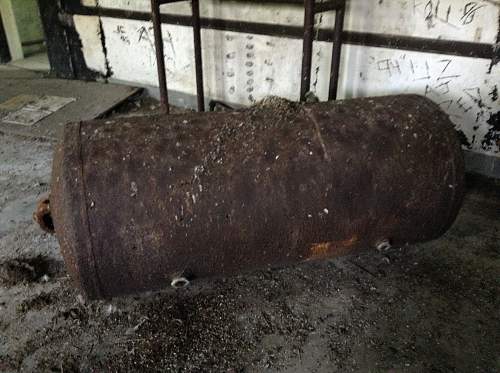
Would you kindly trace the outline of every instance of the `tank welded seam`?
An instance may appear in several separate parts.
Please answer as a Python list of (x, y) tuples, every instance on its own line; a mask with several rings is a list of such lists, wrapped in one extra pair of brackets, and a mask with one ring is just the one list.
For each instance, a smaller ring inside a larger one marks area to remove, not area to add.
[(315, 116), (312, 112), (310, 108), (304, 107), (304, 111), (305, 111), (307, 117), (313, 122), (315, 129), (316, 135), (320, 144), (322, 148), (324, 157), (326, 161), (330, 161), (331, 159), (329, 155), (323, 138), (321, 134), (321, 130), (318, 122)]
[[(451, 164), (451, 173), (452, 187), (449, 185), (445, 185), (445, 188), (452, 189), (451, 193), (448, 193), (450, 197), (447, 204), (448, 208), (448, 213), (446, 219), (442, 219), (441, 232), (446, 232), (446, 231), (454, 221), (454, 217), (456, 217), (456, 208), (457, 204), (460, 205), (460, 202), (457, 203), (456, 196), (456, 188), (459, 184), (457, 178), (457, 167), (455, 163), (455, 158), (453, 155), (455, 152), (455, 141), (449, 141), (449, 139), (446, 143), (446, 147), (447, 153), (452, 156), (449, 157)], [(427, 101), (425, 105), (429, 106), (429, 111), (436, 108), (441, 112), (441, 116), (450, 124), (449, 128), (445, 129), (445, 133), (449, 133), (452, 135), (451, 131), (456, 131), (452, 128), (453, 124), (447, 115), (443, 116), (442, 110), (437, 104), (433, 102)], [(425, 128), (428, 134), (432, 134), (432, 130)], [(443, 166), (448, 167), (448, 162)], [(442, 170), (445, 172), (447, 170)]]
[(96, 293), (91, 296), (102, 298), (102, 291), (101, 282), (96, 266), (96, 258), (94, 253), (88, 212), (87, 201), (87, 191), (84, 173), (83, 151), (83, 147), (81, 139), (81, 128), (82, 122), (78, 122), (78, 132), (77, 136), (78, 142), (78, 147), (79, 163), (81, 183), (81, 193), (83, 200), (83, 205), (82, 209), (83, 217), (83, 222), (87, 235), (87, 247), (89, 255), (90, 260), (89, 265), (93, 273), (94, 285), (93, 287)]
[[(459, 185), (457, 172), (457, 167), (454, 156), (455, 150), (457, 144), (455, 138), (454, 141), (448, 141), (448, 150), (451, 155), (452, 177), (452, 184), (449, 202), (448, 217), (445, 222), (442, 228), (442, 231), (445, 232), (448, 227), (452, 224), (458, 213), (457, 208), (459, 208), (462, 198), (457, 202), (456, 195), (456, 189)], [(458, 156), (463, 156), (460, 150), (460, 155)], [(461, 148), (461, 144), (457, 145)]]
[[(448, 194), (451, 196), (447, 203), (448, 207), (448, 211), (447, 218), (442, 220), (440, 232), (446, 232), (449, 227), (453, 222), (453, 216), (456, 215), (454, 211), (457, 204), (455, 197), (456, 193), (456, 186), (459, 185), (457, 179), (457, 175), (455, 161), (455, 157), (450, 157), (451, 165), (452, 176), (451, 177), (453, 184), (452, 192)], [(431, 111), (435, 109), (442, 111), (440, 107), (435, 103), (430, 101), (426, 101), (423, 105), (427, 106), (429, 110), (425, 111)], [(447, 141), (446, 149), (448, 154), (454, 154), (454, 145), (452, 141)], [(421, 97), (411, 94), (409, 95), (412, 96), (417, 108), (420, 106), (419, 101), (421, 101)], [(425, 131), (425, 133), (433, 136), (436, 132), (426, 127), (422, 127), (422, 131)], [(449, 186), (445, 184), (445, 188), (449, 188)], [(445, 121), (450, 121), (448, 117)], [(447, 167), (448, 163), (444, 166)], [(442, 170), (445, 172), (447, 170)]]

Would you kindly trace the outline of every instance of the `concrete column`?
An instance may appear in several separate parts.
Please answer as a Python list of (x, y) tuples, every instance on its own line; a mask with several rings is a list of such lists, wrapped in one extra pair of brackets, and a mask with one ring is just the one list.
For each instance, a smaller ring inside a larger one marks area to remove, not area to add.
[(24, 57), (21, 40), (14, 13), (11, 0), (0, 0), (0, 13), (6, 35), (11, 58), (13, 60), (23, 59)]

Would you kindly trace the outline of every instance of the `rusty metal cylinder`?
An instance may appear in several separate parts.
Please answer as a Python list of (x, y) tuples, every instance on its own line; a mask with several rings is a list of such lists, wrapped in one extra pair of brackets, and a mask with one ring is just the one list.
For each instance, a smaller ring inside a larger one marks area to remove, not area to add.
[(87, 297), (100, 298), (187, 284), (191, 279), (232, 275), (253, 269), (273, 267), (338, 256), (359, 248), (413, 243), (437, 238), (449, 228), (458, 213), (464, 190), (464, 169), (461, 149), (451, 122), (438, 106), (424, 97), (404, 95), (301, 105), (280, 101), (254, 107), (243, 111), (129, 118), (114, 121), (98, 120), (67, 125), (55, 155), (50, 206), (55, 229), (69, 273)]

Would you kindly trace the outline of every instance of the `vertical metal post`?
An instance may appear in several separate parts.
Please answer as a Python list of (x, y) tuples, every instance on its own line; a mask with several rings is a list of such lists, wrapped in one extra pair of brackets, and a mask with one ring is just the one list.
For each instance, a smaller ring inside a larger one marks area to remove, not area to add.
[(304, 0), (304, 24), (303, 47), (302, 66), (301, 77), (300, 100), (304, 102), (306, 94), (310, 89), (311, 72), (312, 54), (313, 40), (314, 24), (314, 17), (315, 13), (314, 8), (315, 0)]
[(161, 26), (160, 4), (159, 4), (158, 0), (151, 0), (151, 9), (152, 19), (154, 34), (154, 40), (155, 46), (157, 67), (159, 83), (160, 97), (160, 101), (161, 109), (167, 114), (169, 114), (169, 107), (166, 75), (164, 55), (163, 40)]
[(202, 59), (201, 40), (200, 21), (199, 0), (192, 0), (192, 22), (194, 41), (195, 70), (196, 74), (197, 98), (198, 111), (202, 113), (205, 109), (204, 96), (203, 71)]
[(336, 10), (335, 24), (334, 29), (333, 46), (331, 66), (330, 80), (329, 87), (329, 93), (328, 100), (337, 100), (338, 85), (340, 65), (341, 50), (342, 44), (342, 37), (344, 21), (345, 9), (346, 5), (344, 1), (341, 7)]

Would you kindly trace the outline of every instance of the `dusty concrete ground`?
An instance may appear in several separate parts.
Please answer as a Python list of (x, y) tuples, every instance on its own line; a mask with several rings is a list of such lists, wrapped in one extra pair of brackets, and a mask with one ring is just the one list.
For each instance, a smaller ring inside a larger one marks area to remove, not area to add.
[[(0, 134), (0, 371), (73, 372), (81, 371), (254, 372), (500, 372), (500, 187), (498, 183), (479, 178), (470, 178), (467, 197), (458, 219), (451, 230), (439, 240), (403, 248), (393, 248), (386, 252), (369, 251), (334, 260), (198, 283), (186, 289), (104, 301), (85, 302), (72, 287), (66, 275), (56, 240), (38, 229), (31, 221), (31, 214), (38, 197), (49, 188), (52, 144)], [(144, 111), (140, 104), (137, 111)]]

